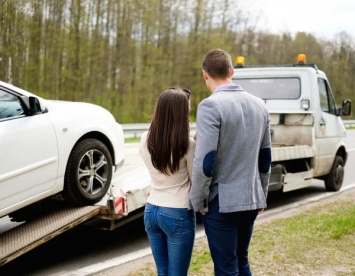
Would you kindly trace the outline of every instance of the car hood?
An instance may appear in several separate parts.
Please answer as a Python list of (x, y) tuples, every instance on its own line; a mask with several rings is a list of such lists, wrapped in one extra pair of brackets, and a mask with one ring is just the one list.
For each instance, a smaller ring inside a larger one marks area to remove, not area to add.
[(111, 120), (115, 120), (112, 114), (107, 110), (101, 106), (89, 103), (81, 102), (75, 102), (56, 100), (46, 100), (46, 106), (51, 117), (56, 117), (56, 114), (60, 114), (61, 119), (67, 118), (71, 118), (72, 120), (86, 118), (84, 119), (95, 118), (102, 118)]

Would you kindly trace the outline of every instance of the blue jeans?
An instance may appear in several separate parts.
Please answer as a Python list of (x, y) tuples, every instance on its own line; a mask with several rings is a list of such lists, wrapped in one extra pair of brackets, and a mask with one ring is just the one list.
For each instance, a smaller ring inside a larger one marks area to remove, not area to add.
[(203, 221), (208, 242), (214, 265), (215, 276), (229, 275), (250, 276), (251, 272), (248, 259), (248, 251), (249, 245), (252, 235), (254, 222), (258, 214), (258, 210), (244, 211), (240, 212), (224, 213), (219, 213), (219, 200), (217, 194), (209, 204), (209, 210), (205, 216), (201, 216)]
[(187, 275), (192, 253), (195, 238), (196, 220), (195, 214), (193, 211), (186, 208), (177, 208), (161, 207), (147, 203), (146, 204), (144, 214), (144, 224), (157, 268), (158, 275), (180, 276)]

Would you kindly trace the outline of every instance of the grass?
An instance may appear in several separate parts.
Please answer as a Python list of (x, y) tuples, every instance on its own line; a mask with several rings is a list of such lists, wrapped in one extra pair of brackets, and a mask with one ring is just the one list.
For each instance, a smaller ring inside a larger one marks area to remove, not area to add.
[(253, 271), (257, 275), (355, 275), (355, 205), (350, 202), (339, 202), (320, 207), (294, 217), (277, 221), (267, 225), (262, 225), (256, 228), (250, 248), (250, 260)]
[[(341, 201), (314, 208), (299, 215), (262, 224), (256, 225), (249, 251), (251, 267), (254, 275), (350, 275), (355, 276), (355, 204), (349, 201)], [(201, 239), (196, 241), (189, 271), (190, 276), (202, 276), (213, 275), (213, 266), (206, 239)], [(145, 276), (156, 275), (155, 263), (146, 263), (141, 269), (128, 275), (138, 275)]]
[(140, 137), (137, 137), (133, 138), (125, 138), (125, 141), (123, 142), (128, 143), (139, 143), (141, 138)]

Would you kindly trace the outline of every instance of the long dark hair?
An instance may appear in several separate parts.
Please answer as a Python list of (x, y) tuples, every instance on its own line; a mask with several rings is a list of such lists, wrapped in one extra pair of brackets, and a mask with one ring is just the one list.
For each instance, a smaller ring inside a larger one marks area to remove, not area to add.
[(173, 174), (179, 170), (179, 164), (180, 160), (187, 152), (189, 141), (189, 101), (190, 91), (185, 89), (183, 90), (179, 88), (169, 88), (160, 95), (156, 104), (154, 113), (148, 133), (147, 140), (147, 146), (148, 150), (151, 155), (151, 160), (153, 165), (157, 170), (166, 175)]

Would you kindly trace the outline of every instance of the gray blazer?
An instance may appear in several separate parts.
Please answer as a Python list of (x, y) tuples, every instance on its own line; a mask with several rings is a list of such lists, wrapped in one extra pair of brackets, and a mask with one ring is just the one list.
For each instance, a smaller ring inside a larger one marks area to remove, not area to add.
[(197, 128), (195, 156), (193, 164), (192, 185), (190, 192), (190, 202), (194, 211), (208, 211), (208, 204), (218, 193), (219, 199), (219, 212), (233, 212), (265, 208), (271, 164), (271, 143), (269, 119), (269, 114), (263, 101), (247, 92), (239, 85), (231, 83), (219, 86), (212, 95), (200, 102), (198, 107), (196, 124)]

